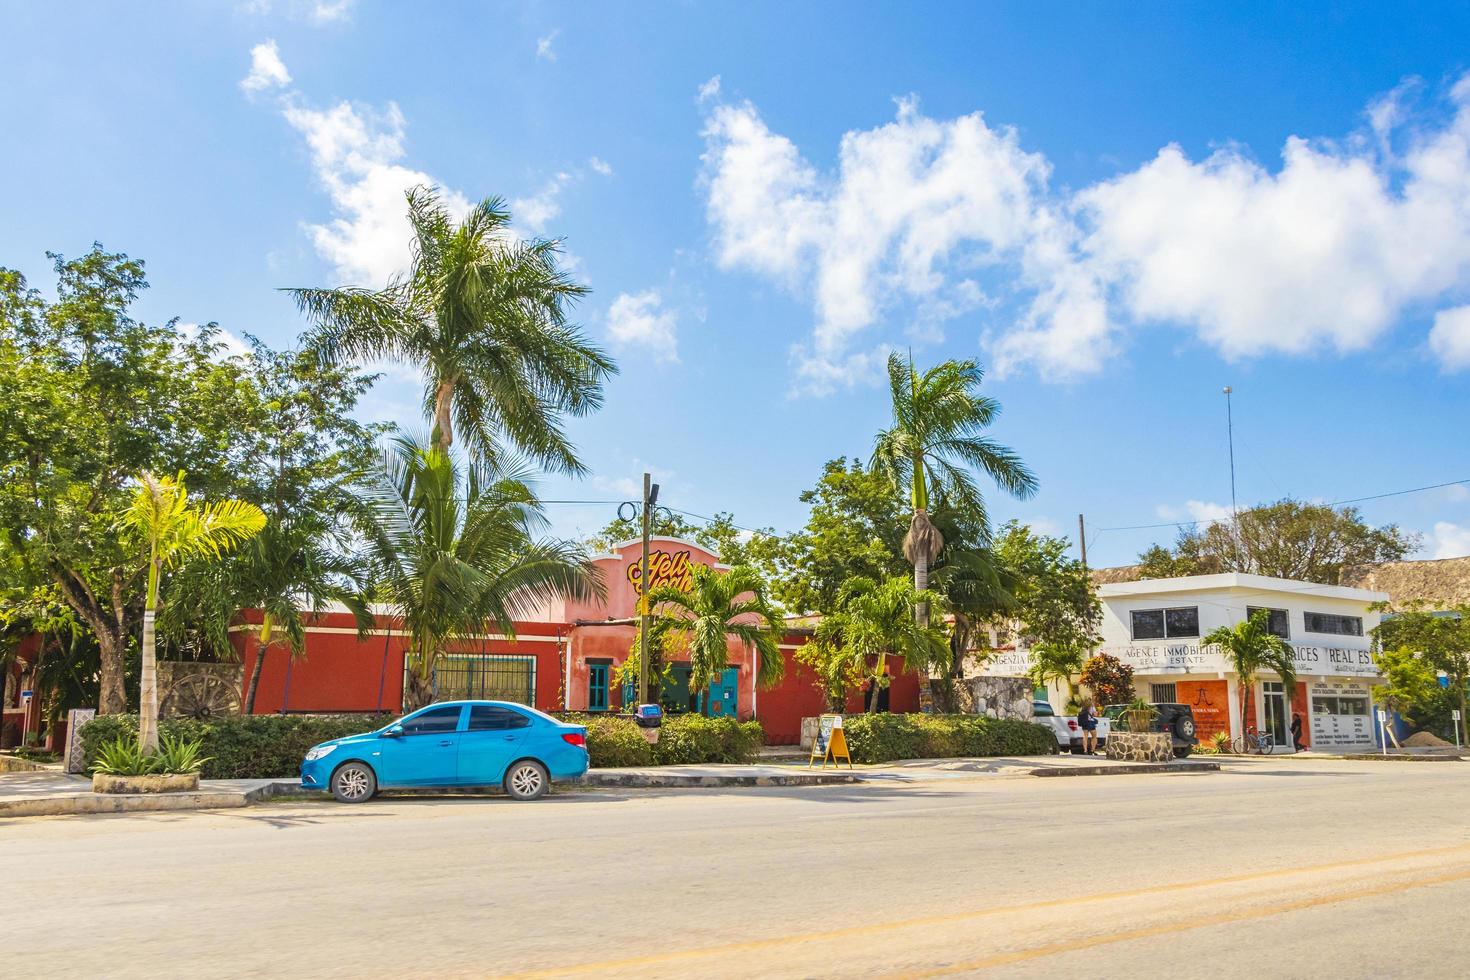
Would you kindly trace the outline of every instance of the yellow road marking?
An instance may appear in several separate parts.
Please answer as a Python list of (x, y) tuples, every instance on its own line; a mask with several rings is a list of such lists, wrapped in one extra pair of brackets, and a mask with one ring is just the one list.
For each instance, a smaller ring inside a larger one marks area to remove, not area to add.
[[(1470, 852), (1470, 843), (1452, 846), (1412, 851), (1313, 865), (1286, 868), (1082, 896), (895, 920), (836, 929), (793, 934), (626, 958), (577, 963), (510, 974), (498, 974), (505, 980), (521, 980), (640, 967), (854, 937), (869, 937), (878, 932), (950, 924), (1003, 915), (1123, 900), (1179, 891), (1243, 883), (1385, 863)], [(1356, 892), (1348, 898), (1377, 894), (1375, 889)], [(1273, 911), (1289, 910), (1294, 904), (1273, 906)], [(1215, 916), (1212, 921), (1230, 921), (1228, 915)], [(1425, 884), (1439, 883), (1439, 879), (1423, 879)], [(1458, 877), (1470, 877), (1470, 870), (1466, 872)]]
[(1207, 914), (1166, 924), (1086, 937), (1076, 937), (1028, 949), (995, 955), (933, 969), (895, 974), (907, 980), (943, 976), (992, 968), (1065, 953), (1080, 951), (1107, 945), (1248, 920), (1368, 898), (1457, 881), (1470, 879), (1470, 869), (1398, 883), (1375, 886), (1346, 893), (1265, 905), (1233, 912)]

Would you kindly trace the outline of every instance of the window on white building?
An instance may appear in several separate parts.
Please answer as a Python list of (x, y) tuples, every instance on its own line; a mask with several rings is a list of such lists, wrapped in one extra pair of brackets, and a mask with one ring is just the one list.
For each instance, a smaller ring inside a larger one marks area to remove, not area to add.
[(1344, 615), (1307, 612), (1303, 615), (1305, 619), (1305, 628), (1307, 632), (1338, 635), (1363, 636), (1362, 617)]
[(1256, 612), (1268, 612), (1268, 632), (1284, 639), (1290, 639), (1289, 616), (1287, 609), (1280, 609), (1264, 607), (1246, 607), (1247, 618), (1252, 618)]
[(1131, 611), (1131, 622), (1132, 636), (1134, 640), (1196, 637), (1200, 636), (1199, 627), (1198, 607), (1174, 607), (1176, 608)]

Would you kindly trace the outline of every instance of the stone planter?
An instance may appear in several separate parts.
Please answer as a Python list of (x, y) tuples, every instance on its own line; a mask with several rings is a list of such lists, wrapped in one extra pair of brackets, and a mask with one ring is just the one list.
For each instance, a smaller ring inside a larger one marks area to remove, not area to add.
[(1132, 762), (1168, 762), (1173, 760), (1172, 738), (1170, 734), (1153, 732), (1137, 733), (1115, 732), (1108, 736), (1105, 747), (1106, 758)]
[(802, 717), (800, 725), (799, 747), (805, 751), (810, 752), (815, 742), (820, 720), (819, 717)]
[(199, 773), (182, 774), (155, 774), (135, 776), (122, 776), (100, 773), (93, 774), (93, 792), (108, 794), (149, 794), (196, 791), (199, 787)]

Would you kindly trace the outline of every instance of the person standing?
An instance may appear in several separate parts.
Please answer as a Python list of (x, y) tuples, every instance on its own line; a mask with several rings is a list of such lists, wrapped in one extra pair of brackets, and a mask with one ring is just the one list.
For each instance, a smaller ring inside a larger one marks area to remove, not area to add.
[(1302, 736), (1303, 725), (1300, 713), (1294, 713), (1290, 727), (1290, 732), (1296, 752), (1303, 752), (1306, 748)]
[(1097, 737), (1098, 719), (1091, 699), (1085, 699), (1079, 708), (1077, 716), (1077, 723), (1082, 732), (1082, 750), (1084, 754), (1095, 754), (1097, 747)]

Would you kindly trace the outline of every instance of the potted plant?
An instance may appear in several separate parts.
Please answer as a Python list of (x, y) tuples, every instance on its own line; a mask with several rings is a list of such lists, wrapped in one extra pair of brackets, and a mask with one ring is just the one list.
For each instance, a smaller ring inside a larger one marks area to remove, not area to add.
[(126, 794), (174, 792), (198, 790), (200, 769), (210, 758), (201, 756), (202, 742), (162, 736), (158, 752), (146, 754), (136, 740), (126, 736), (120, 737), (101, 746), (93, 770), (93, 791), (97, 793)]
[(1131, 733), (1146, 733), (1152, 730), (1153, 723), (1158, 715), (1157, 709), (1141, 697), (1137, 697), (1121, 712), (1120, 719), (1125, 730)]

